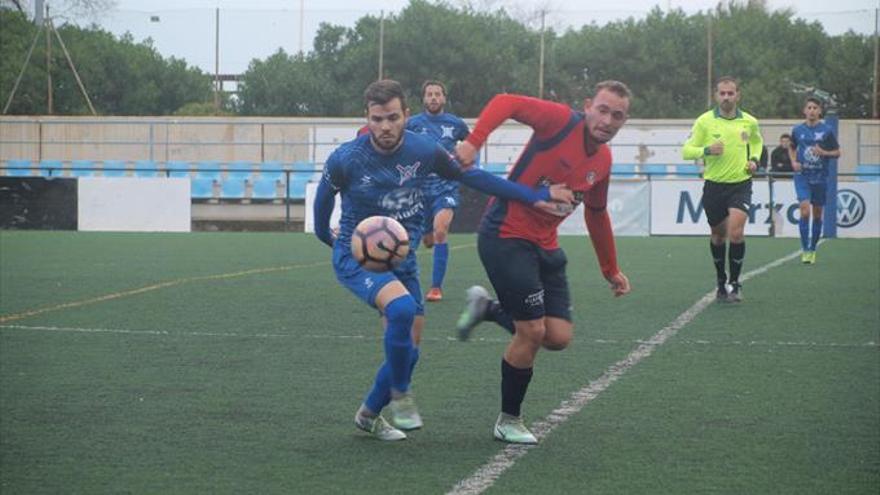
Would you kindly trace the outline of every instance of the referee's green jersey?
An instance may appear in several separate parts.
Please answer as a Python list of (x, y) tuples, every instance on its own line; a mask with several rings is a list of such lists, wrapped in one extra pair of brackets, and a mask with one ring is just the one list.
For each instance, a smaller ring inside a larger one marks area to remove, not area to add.
[[(704, 179), (722, 183), (738, 183), (749, 179), (748, 159), (758, 162), (762, 151), (763, 143), (757, 119), (738, 109), (733, 119), (722, 118), (717, 107), (698, 117), (694, 124), (690, 135), (683, 148), (683, 158), (687, 160), (701, 159), (705, 162)], [(707, 155), (708, 147), (720, 139), (724, 145), (724, 152), (720, 155)]]

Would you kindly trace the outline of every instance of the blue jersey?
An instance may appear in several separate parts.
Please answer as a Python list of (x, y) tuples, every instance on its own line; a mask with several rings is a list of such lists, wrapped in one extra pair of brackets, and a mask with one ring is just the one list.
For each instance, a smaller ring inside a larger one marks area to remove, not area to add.
[(803, 168), (797, 173), (812, 184), (825, 182), (827, 178), (829, 157), (820, 156), (813, 152), (812, 148), (817, 145), (822, 149), (829, 151), (838, 149), (839, 145), (831, 127), (822, 120), (810, 128), (805, 122), (794, 127), (791, 134), (792, 145), (796, 147), (797, 153), (797, 160)]
[(369, 134), (363, 135), (350, 142), (341, 145), (327, 160), (322, 179), (332, 191), (342, 193), (342, 211), (337, 242), (349, 246), (352, 232), (360, 221), (370, 216), (379, 215), (391, 217), (399, 221), (408, 231), (411, 246), (417, 246), (422, 234), (422, 226), (425, 213), (424, 198), (425, 183), (429, 175), (434, 173), (453, 180), (460, 178), (461, 172), (453, 158), (432, 139), (406, 131), (400, 148), (391, 154), (383, 154), (375, 150), (371, 143)]
[[(407, 124), (407, 130), (430, 137), (450, 153), (454, 152), (455, 147), (458, 142), (463, 140), (469, 135), (469, 129), (462, 119), (455, 115), (446, 112), (435, 115), (427, 112), (422, 112), (408, 119)], [(433, 197), (442, 195), (457, 191), (457, 183), (444, 180), (435, 174), (429, 178), (427, 186), (428, 202), (433, 201)]]

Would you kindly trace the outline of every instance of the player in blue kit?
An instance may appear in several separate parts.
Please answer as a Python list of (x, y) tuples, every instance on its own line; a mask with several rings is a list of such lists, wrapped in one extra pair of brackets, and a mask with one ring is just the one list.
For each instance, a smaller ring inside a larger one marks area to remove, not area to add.
[[(424, 319), (415, 250), (420, 239), (424, 218), (424, 187), (431, 172), (450, 180), (456, 180), (490, 195), (544, 207), (550, 199), (570, 203), (573, 199), (571, 191), (562, 185), (534, 189), (499, 178), (479, 169), (462, 170), (452, 156), (431, 138), (405, 131), (408, 112), (402, 87), (396, 81), (382, 80), (373, 83), (366, 89), (365, 96), (369, 133), (342, 145), (328, 158), (314, 201), (315, 231), (319, 239), (333, 248), (332, 261), (338, 281), (363, 301), (381, 312), (385, 321), (384, 346), (385, 361), (379, 369), (372, 388), (355, 415), (356, 426), (382, 440), (390, 441), (406, 439), (404, 431), (421, 428), (422, 421), (409, 390), (412, 373), (419, 357), (419, 345)], [(375, 215), (389, 216), (399, 221), (408, 231), (412, 248), (406, 260), (391, 272), (374, 273), (366, 270), (352, 257), (350, 245), (352, 232), (360, 220)], [(331, 232), (330, 219), (337, 192), (342, 196), (342, 210), (338, 235)], [(393, 427), (379, 414), (386, 405), (390, 408)]]
[[(423, 241), (426, 247), (434, 247), (432, 279), (431, 287), (425, 296), (426, 301), (440, 301), (442, 297), (442, 285), (445, 275), (449, 257), (447, 235), (459, 201), (458, 183), (441, 178), (435, 174), (431, 174), (427, 182), (425, 200), (426, 211)], [(449, 152), (453, 152), (457, 143), (465, 139), (469, 133), (469, 129), (461, 118), (445, 111), (447, 99), (446, 87), (441, 81), (429, 80), (422, 84), (422, 100), (425, 111), (410, 118), (407, 123), (407, 130), (429, 136), (439, 143)]]
[[(803, 110), (806, 121), (794, 127), (791, 134), (791, 143), (792, 147), (790, 152), (797, 198), (800, 204), (800, 214), (799, 227), (802, 250), (801, 261), (806, 264), (814, 264), (816, 260), (816, 249), (822, 230), (823, 209), (826, 202), (826, 194), (829, 162), (829, 158), (836, 158), (841, 155), (839, 145), (832, 128), (821, 119), (823, 109), (821, 101), (814, 97), (808, 97)], [(809, 224), (812, 212), (812, 226)]]

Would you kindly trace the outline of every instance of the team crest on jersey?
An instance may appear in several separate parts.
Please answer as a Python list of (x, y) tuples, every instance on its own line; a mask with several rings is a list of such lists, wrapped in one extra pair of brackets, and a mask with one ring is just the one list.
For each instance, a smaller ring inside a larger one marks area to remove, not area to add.
[(588, 184), (593, 185), (595, 182), (596, 175), (595, 171), (588, 171), (586, 176), (586, 180)]
[(817, 141), (819, 141), (823, 139), (825, 133), (823, 132), (815, 132), (814, 135), (814, 139)]
[(745, 142), (749, 140), (749, 135), (748, 131), (744, 130), (741, 133), (741, 140)]
[(408, 180), (415, 178), (418, 170), (420, 166), (420, 162), (416, 162), (411, 165), (407, 166), (399, 164), (395, 165), (400, 174), (400, 178), (399, 185), (402, 185)]
[(454, 127), (452, 126), (441, 125), (441, 131), (442, 133), (441, 138), (445, 138), (454, 139), (453, 130), (454, 132)]

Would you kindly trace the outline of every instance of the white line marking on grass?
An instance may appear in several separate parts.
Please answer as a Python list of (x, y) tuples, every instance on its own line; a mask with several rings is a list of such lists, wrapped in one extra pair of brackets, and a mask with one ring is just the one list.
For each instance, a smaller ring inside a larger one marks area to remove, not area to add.
[[(25, 325), (0, 325), (1, 330), (35, 331), (69, 333), (138, 335), (193, 337), (216, 337), (262, 339), (298, 339), (366, 341), (366, 340), (377, 341), (384, 339), (381, 333), (370, 335), (337, 335), (315, 334), (279, 333), (262, 332), (254, 333), (185, 331), (179, 332), (164, 330), (72, 327)], [(676, 341), (676, 345), (713, 346), (746, 347), (783, 347), (846, 348), (879, 347), (878, 342), (852, 343), (804, 341), (721, 341), (680, 339)], [(638, 339), (630, 340), (592, 339), (589, 344), (612, 345), (630, 345), (634, 344), (657, 345), (657, 341)], [(421, 341), (442, 342), (459, 342), (455, 337), (423, 337)], [(470, 340), (486, 343), (508, 343), (510, 338), (482, 338)]]
[[(573, 393), (545, 418), (532, 424), (531, 429), (539, 441), (580, 411), (627, 372), (649, 356), (660, 346), (676, 334), (715, 301), (715, 290), (713, 289), (680, 315), (668, 325), (639, 345), (623, 359), (613, 364), (598, 378)], [(522, 445), (510, 444), (472, 474), (455, 485), (446, 495), (474, 495), (479, 494), (490, 488), (505, 471), (537, 445)], [(743, 281), (764, 273), (801, 255), (799, 250), (749, 272), (742, 277)]]

